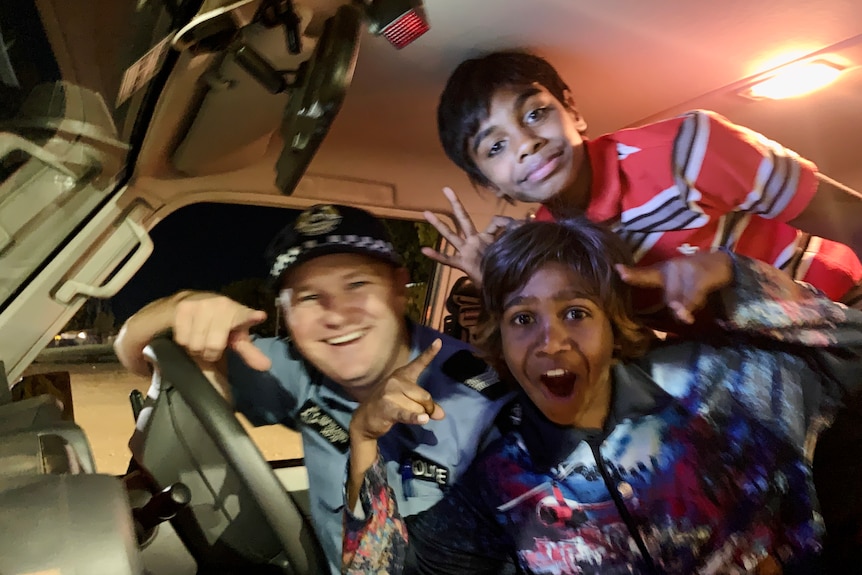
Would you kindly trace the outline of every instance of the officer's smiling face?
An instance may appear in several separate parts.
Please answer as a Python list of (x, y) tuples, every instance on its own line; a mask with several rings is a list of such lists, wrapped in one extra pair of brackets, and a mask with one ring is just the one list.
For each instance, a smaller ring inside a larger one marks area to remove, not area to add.
[(348, 390), (355, 399), (361, 400), (369, 388), (409, 360), (409, 347), (405, 321), (407, 271), (364, 255), (343, 253), (321, 256), (307, 261), (288, 273), (283, 286), (282, 303), (291, 337), (300, 353), (325, 375)]
[(610, 408), (611, 386), (610, 371), (614, 347), (614, 336), (610, 318), (589, 292), (580, 276), (562, 264), (548, 263), (535, 272), (524, 284), (505, 297), (500, 323), (500, 332), (504, 359), (510, 371), (533, 402), (549, 420), (557, 424), (582, 428), (601, 428)]

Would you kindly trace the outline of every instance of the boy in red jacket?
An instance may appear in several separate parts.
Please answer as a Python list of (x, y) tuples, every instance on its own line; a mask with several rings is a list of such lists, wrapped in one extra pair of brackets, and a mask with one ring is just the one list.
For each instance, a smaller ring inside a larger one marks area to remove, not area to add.
[[(862, 294), (858, 287), (862, 279), (862, 196), (820, 174), (812, 162), (746, 128), (739, 126), (712, 112), (694, 111), (679, 117), (586, 140), (586, 122), (575, 108), (571, 93), (554, 68), (542, 58), (522, 52), (499, 52), (463, 62), (450, 77), (438, 106), (438, 126), (442, 145), (448, 156), (479, 186), (504, 199), (541, 203), (536, 219), (552, 219), (579, 214), (612, 227), (631, 247), (638, 265), (649, 265), (686, 253), (723, 248), (764, 261), (822, 290), (829, 297), (852, 305)], [(461, 253), (453, 259), (426, 249), (426, 255), (462, 269), (476, 280), (477, 251), (450, 232)], [(500, 221), (493, 222), (479, 243), (487, 244)], [(453, 193), (446, 191), (451, 202), (458, 203)], [(438, 228), (446, 227), (432, 216)]]

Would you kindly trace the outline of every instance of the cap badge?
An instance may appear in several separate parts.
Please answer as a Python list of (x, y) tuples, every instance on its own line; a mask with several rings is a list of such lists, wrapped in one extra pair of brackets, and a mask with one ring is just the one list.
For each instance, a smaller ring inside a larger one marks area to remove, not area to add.
[(304, 212), (297, 218), (294, 228), (297, 232), (307, 236), (313, 236), (328, 233), (337, 228), (343, 218), (335, 207), (330, 205), (324, 205), (315, 207)]

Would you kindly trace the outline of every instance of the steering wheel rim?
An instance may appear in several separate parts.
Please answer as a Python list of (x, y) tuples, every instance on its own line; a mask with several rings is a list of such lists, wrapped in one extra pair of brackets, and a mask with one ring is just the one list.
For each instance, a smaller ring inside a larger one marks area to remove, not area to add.
[(185, 351), (168, 336), (164, 335), (152, 340), (145, 352), (158, 368), (163, 383), (176, 389), (224, 458), (226, 463), (234, 469), (239, 481), (255, 501), (284, 552), (291, 574), (300, 575), (324, 572), (328, 567), (316, 536), (311, 540), (315, 553), (308, 553), (308, 543), (303, 542), (305, 532), (314, 534), (314, 530), (300, 511), (258, 448), (236, 417), (232, 409)]

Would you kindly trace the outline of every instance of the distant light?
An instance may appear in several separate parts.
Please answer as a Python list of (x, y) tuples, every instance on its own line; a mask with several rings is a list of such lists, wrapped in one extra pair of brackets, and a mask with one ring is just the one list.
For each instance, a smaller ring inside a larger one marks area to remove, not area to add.
[(58, 334), (54, 336), (54, 340), (57, 341), (62, 340), (61, 335)]
[(87, 335), (85, 332), (82, 331), (78, 333), (77, 336), (80, 339), (86, 339)]
[(818, 90), (832, 83), (841, 75), (845, 68), (837, 64), (824, 60), (814, 60), (805, 62), (795, 63), (780, 69), (775, 73), (752, 85), (742, 95), (754, 99), (784, 99), (802, 96)]

